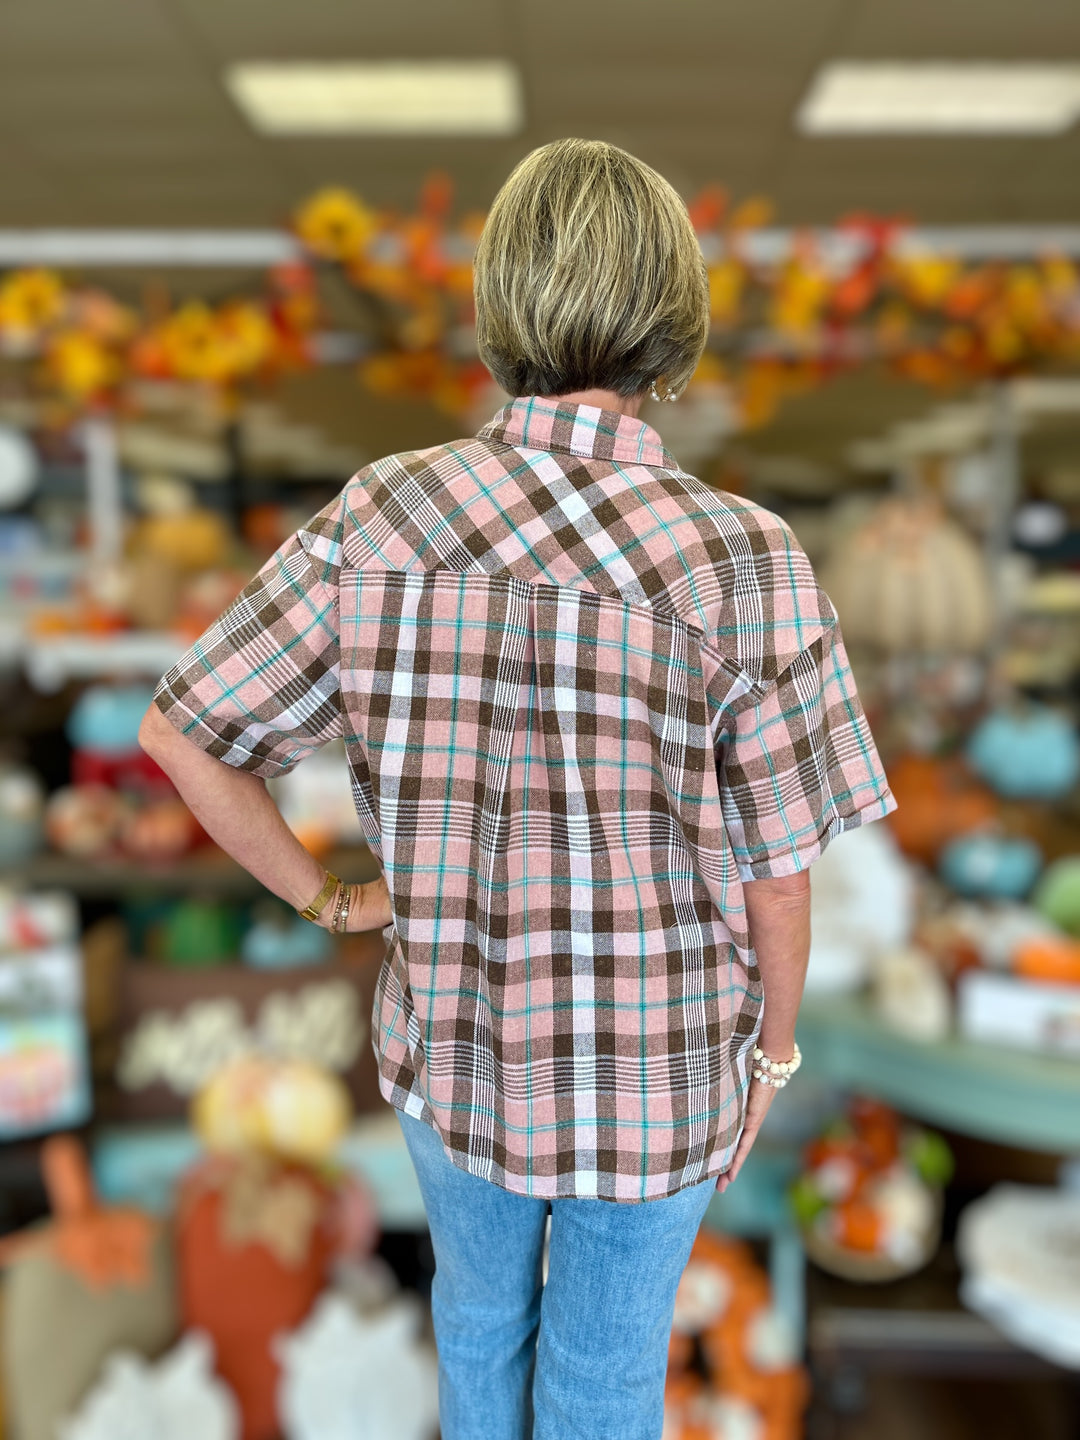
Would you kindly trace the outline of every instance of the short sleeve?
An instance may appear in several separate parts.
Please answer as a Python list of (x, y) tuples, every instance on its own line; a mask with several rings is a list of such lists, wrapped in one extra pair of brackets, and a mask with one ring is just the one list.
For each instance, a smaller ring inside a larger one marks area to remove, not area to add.
[(153, 703), (180, 732), (217, 759), (265, 778), (283, 775), (342, 731), (339, 679), (340, 651), (338, 597), (341, 545), (341, 497), (280, 547), (218, 619), (158, 683)]
[(789, 876), (818, 859), (833, 836), (884, 816), (897, 809), (856, 690), (839, 626), (834, 623), (795, 657), (757, 700), (740, 708), (718, 737), (717, 768), (725, 824), (742, 880)]

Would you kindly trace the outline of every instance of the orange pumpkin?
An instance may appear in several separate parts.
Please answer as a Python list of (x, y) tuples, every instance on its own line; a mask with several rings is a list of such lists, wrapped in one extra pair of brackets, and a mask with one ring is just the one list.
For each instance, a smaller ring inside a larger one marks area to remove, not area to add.
[(1020, 943), (1013, 954), (1012, 967), (1016, 974), (1035, 981), (1064, 984), (1080, 984), (1080, 940), (1066, 935), (1033, 937)]
[(770, 1289), (767, 1277), (747, 1245), (702, 1228), (691, 1253), (691, 1264), (717, 1268), (729, 1282), (722, 1311), (698, 1334), (709, 1382), (683, 1369), (693, 1352), (692, 1344), (675, 1344), (669, 1354), (673, 1362), (666, 1388), (665, 1434), (681, 1440), (710, 1440), (716, 1432), (715, 1418), (710, 1418), (710, 1403), (722, 1397), (742, 1402), (759, 1416), (763, 1440), (796, 1440), (809, 1391), (804, 1370), (796, 1365), (771, 1366), (755, 1357), (755, 1323), (770, 1306)]
[(880, 1249), (882, 1236), (882, 1220), (877, 1210), (864, 1200), (854, 1198), (837, 1206), (835, 1214), (837, 1230), (836, 1239), (839, 1244), (851, 1250), (868, 1253), (875, 1253)]
[(908, 754), (891, 763), (888, 768), (888, 780), (899, 807), (886, 820), (904, 853), (932, 867), (936, 866), (940, 852), (950, 840), (994, 819), (999, 812), (999, 803), (991, 791), (979, 782), (961, 761)]

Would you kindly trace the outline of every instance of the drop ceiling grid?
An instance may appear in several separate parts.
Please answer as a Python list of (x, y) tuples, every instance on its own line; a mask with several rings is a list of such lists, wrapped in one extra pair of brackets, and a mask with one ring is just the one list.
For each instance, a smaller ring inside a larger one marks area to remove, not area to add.
[(357, 3), (351, 0), (203, 0), (157, 0), (176, 15), (184, 17), (199, 34), (208, 54), (221, 63), (243, 59), (337, 59), (503, 55), (513, 38), (514, 5), (506, 0), (398, 0), (394, 3)]
[(1080, 57), (1080, 6), (1073, 0), (972, 0), (861, 0), (836, 50), (839, 55), (856, 57), (1016, 60), (1057, 60)]
[[(484, 206), (512, 164), (531, 146), (567, 133), (595, 134), (625, 145), (662, 169), (686, 194), (715, 179), (738, 194), (774, 194), (782, 222), (825, 222), (859, 207), (907, 212), (927, 222), (1073, 219), (1080, 215), (1076, 134), (1057, 140), (812, 140), (795, 134), (791, 118), (813, 72), (829, 55), (966, 55), (1080, 58), (1080, 2), (1073, 0), (817, 0), (544, 0), (406, 0), (386, 6), (321, 0), (0, 0), (0, 224), (278, 224), (317, 184), (350, 183), (377, 204), (410, 205), (426, 171), (443, 167), (455, 177), (461, 206)], [(266, 139), (251, 132), (221, 86), (222, 67), (237, 58), (508, 54), (522, 66), (529, 118), (523, 135), (510, 139)]]

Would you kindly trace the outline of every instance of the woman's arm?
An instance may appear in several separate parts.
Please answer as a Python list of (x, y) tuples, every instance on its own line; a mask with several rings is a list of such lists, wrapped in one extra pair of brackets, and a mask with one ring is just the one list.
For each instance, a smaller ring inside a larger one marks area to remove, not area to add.
[[(771, 1059), (786, 1060), (793, 1056), (796, 1018), (803, 991), (810, 948), (810, 871), (806, 869), (789, 876), (745, 882), (744, 893), (749, 931), (761, 975), (764, 993), (763, 1022), (758, 1044)], [(722, 1191), (736, 1176), (754, 1142), (777, 1089), (751, 1080), (744, 1128), (730, 1168), (718, 1181), (717, 1189)]]
[[(296, 909), (303, 909), (320, 892), (326, 870), (299, 842), (283, 820), (262, 779), (217, 760), (184, 737), (152, 704), (144, 717), (139, 732), (139, 744), (166, 773), (187, 805), (213, 840), (266, 887)], [(349, 917), (349, 932), (381, 928), (392, 922), (392, 913), (385, 879), (381, 878), (360, 886)], [(331, 900), (320, 913), (321, 922), (328, 923)]]

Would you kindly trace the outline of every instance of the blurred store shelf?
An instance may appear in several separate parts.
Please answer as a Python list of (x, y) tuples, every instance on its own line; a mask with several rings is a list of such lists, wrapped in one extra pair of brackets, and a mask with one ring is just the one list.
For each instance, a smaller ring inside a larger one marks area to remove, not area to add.
[(171, 667), (187, 648), (185, 642), (176, 635), (166, 632), (132, 630), (109, 635), (70, 634), (53, 637), (25, 636), (20, 657), (30, 681), (40, 691), (55, 692), (70, 680), (130, 674), (156, 677)]
[[(40, 855), (15, 870), (0, 872), (0, 883), (20, 887), (67, 890), (81, 898), (104, 898), (142, 889), (184, 896), (211, 893), (223, 897), (248, 897), (258, 895), (263, 887), (248, 872), (215, 847), (207, 847), (177, 861), (151, 866), (129, 859), (94, 861), (48, 853)], [(323, 858), (328, 868), (351, 882), (363, 883), (375, 879), (380, 872), (376, 858), (364, 846), (332, 851)]]
[[(920, 1404), (921, 1434), (1074, 1435), (1065, 1416), (1076, 1413), (1077, 1391), (1069, 1373), (1037, 1354), (1023, 1348), (962, 1305), (959, 1296), (960, 1273), (953, 1247), (944, 1243), (929, 1266), (906, 1279), (872, 1287), (846, 1282), (811, 1266), (807, 1274), (808, 1307), (807, 1354), (814, 1383), (807, 1435), (825, 1440), (909, 1433), (904, 1427), (891, 1432), (882, 1409), (878, 1377), (890, 1378)], [(1064, 1428), (1047, 1431), (1034, 1422), (1021, 1429), (959, 1429), (930, 1426), (934, 1410), (926, 1384), (956, 1386), (958, 1381), (990, 1386), (997, 1401), (1007, 1406), (1010, 1396), (1003, 1386), (1025, 1381), (1057, 1384)]]
[(799, 1042), (805, 1058), (806, 1073), (888, 1102), (908, 1115), (978, 1138), (1049, 1152), (1080, 1153), (1080, 1065), (1074, 1060), (953, 1038), (937, 1043), (917, 1043), (887, 1029), (862, 1000), (850, 997), (809, 996), (803, 1003), (798, 1024)]

